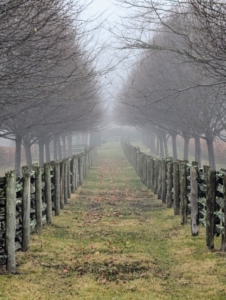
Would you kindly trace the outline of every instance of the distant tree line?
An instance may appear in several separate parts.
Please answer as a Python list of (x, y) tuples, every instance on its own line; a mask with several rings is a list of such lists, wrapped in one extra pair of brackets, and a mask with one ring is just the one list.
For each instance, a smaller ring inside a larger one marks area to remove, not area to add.
[(201, 154), (200, 139), (205, 139), (208, 150), (210, 167), (215, 170), (214, 141), (217, 137), (225, 141), (226, 115), (225, 88), (226, 84), (226, 3), (222, 0), (217, 1), (205, 0), (170, 1), (128, 0), (118, 0), (119, 4), (128, 8), (129, 22), (124, 22), (123, 37), (120, 28), (116, 35), (121, 41), (121, 49), (141, 49), (142, 53), (118, 95), (118, 100), (115, 106), (115, 118), (122, 125), (130, 125), (141, 129), (150, 140), (157, 136), (161, 157), (168, 156), (167, 139), (171, 136), (173, 151), (173, 158), (177, 160), (177, 151), (176, 138), (179, 134), (184, 138), (184, 159), (188, 160), (189, 140), (194, 137), (195, 143), (195, 158), (200, 164)]

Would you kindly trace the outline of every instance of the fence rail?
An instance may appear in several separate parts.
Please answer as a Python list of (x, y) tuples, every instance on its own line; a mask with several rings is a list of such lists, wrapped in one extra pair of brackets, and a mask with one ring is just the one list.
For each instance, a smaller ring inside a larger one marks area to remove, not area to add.
[(206, 244), (209, 250), (214, 249), (214, 236), (221, 236), (222, 240), (221, 247), (221, 251), (226, 251), (226, 170), (222, 169), (216, 172), (210, 169), (209, 166), (199, 167), (197, 162), (179, 161), (173, 162), (173, 158), (162, 159), (156, 158), (141, 152), (139, 148), (131, 145), (127, 142), (121, 139), (121, 144), (124, 154), (140, 178), (142, 183), (152, 190), (166, 205), (169, 208), (174, 208), (174, 215), (180, 215), (182, 225), (187, 224), (189, 218), (191, 225), (191, 235), (196, 236), (199, 232), (199, 225), (204, 225), (206, 228)]
[(37, 165), (34, 165), (31, 173), (28, 173), (28, 169), (26, 166), (22, 168), (22, 177), (16, 179), (14, 171), (7, 172), (5, 177), (0, 178), (0, 265), (6, 265), (6, 269), (11, 273), (16, 273), (16, 264), (15, 251), (20, 249), (24, 251), (29, 250), (30, 234), (34, 230), (39, 236), (42, 232), (43, 224), (52, 224), (52, 212), (54, 211), (57, 217), (60, 213), (60, 209), (64, 209), (64, 204), (67, 204), (71, 196), (82, 183), (97, 156), (97, 147), (92, 147), (79, 154), (61, 161), (53, 161), (49, 163), (45, 163), (43, 169)]

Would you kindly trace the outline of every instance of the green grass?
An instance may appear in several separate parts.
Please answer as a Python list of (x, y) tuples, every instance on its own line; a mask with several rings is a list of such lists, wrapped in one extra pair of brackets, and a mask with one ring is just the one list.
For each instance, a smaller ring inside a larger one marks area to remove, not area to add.
[[(225, 274), (226, 256), (218, 251), (208, 252), (205, 246), (205, 229), (201, 228), (199, 237), (192, 237), (190, 233), (190, 226), (181, 226), (179, 217), (173, 215), (172, 209), (167, 209), (140, 181), (133, 169), (126, 161), (118, 143), (108, 143), (98, 149), (98, 159), (90, 171), (83, 185), (72, 198), (59, 217), (54, 217), (52, 226), (45, 227), (42, 236), (31, 235), (31, 249), (26, 253), (17, 252), (18, 271), (17, 275), (0, 276), (0, 300), (48, 299), (127, 300), (132, 299), (226, 299), (226, 278)], [(219, 248), (220, 240), (218, 239), (216, 248)]]

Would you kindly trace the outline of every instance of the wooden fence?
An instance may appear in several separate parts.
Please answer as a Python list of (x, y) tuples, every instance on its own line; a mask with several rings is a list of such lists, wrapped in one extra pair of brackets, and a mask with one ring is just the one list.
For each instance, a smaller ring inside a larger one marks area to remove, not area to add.
[(187, 224), (189, 218), (191, 225), (191, 235), (196, 236), (199, 232), (199, 225), (204, 225), (206, 228), (206, 244), (209, 250), (214, 249), (214, 236), (221, 236), (222, 240), (221, 247), (221, 251), (226, 251), (226, 224), (225, 220), (226, 216), (226, 170), (222, 169), (216, 172), (210, 169), (209, 166), (199, 167), (197, 162), (180, 161), (180, 160), (173, 162), (173, 158), (162, 159), (156, 158), (141, 152), (139, 148), (134, 147), (122, 139), (121, 143), (125, 156), (133, 167), (140, 178), (142, 183), (152, 190), (166, 205), (169, 208), (174, 208), (174, 215), (180, 215), (182, 225)]
[(52, 211), (54, 211), (56, 216), (60, 214), (60, 209), (64, 209), (64, 204), (67, 204), (71, 196), (82, 183), (97, 155), (97, 150), (95, 146), (79, 154), (61, 161), (53, 161), (49, 163), (45, 163), (43, 169), (35, 164), (30, 174), (26, 166), (22, 168), (22, 178), (15, 178), (14, 171), (7, 172), (4, 178), (0, 178), (0, 265), (6, 265), (6, 269), (11, 273), (16, 273), (16, 264), (15, 251), (20, 249), (25, 251), (29, 248), (30, 234), (34, 230), (39, 236), (42, 232), (42, 228), (45, 223), (52, 224)]

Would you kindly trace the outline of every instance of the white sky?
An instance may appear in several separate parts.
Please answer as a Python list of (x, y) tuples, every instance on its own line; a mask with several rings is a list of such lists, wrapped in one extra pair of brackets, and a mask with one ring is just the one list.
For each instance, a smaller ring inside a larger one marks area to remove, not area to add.
[[(91, 25), (91, 27), (101, 24), (100, 28), (96, 33), (96, 37), (99, 45), (106, 46), (106, 50), (101, 55), (98, 64), (98, 66), (100, 69), (110, 64), (115, 65), (120, 61), (124, 54), (120, 51), (115, 51), (109, 48), (109, 46), (115, 45), (115, 40), (113, 43), (113, 37), (107, 28), (117, 26), (117, 22), (120, 22), (120, 15), (125, 14), (122, 8), (118, 7), (113, 4), (111, 0), (93, 0), (93, 3), (89, 7), (85, 13), (86, 18), (93, 18), (93, 16), (99, 16)], [(105, 92), (103, 96), (112, 101), (116, 96), (119, 91), (123, 81), (123, 77), (125, 80), (128, 75), (125, 66), (125, 60), (122, 65), (122, 63), (113, 71), (102, 77), (102, 81), (104, 84), (104, 88)]]
[(95, 13), (99, 13), (104, 11), (108, 9), (112, 12), (114, 12), (115, 8), (115, 6), (113, 5), (111, 0), (110, 1), (108, 0), (93, 0), (93, 3), (90, 5), (89, 10), (89, 12), (92, 16), (93, 12)]

